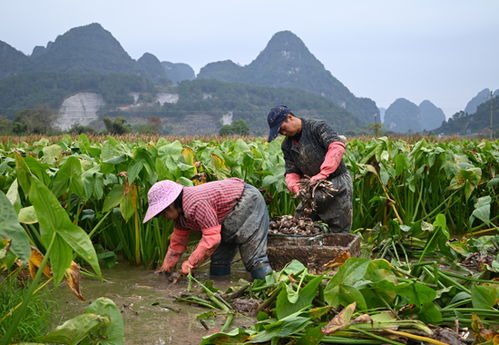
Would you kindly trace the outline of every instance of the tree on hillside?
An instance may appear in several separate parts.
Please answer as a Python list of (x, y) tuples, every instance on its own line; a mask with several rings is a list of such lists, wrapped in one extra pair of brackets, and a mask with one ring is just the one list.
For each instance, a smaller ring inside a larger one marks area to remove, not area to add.
[(107, 132), (111, 134), (122, 135), (120, 134), (125, 134), (131, 131), (131, 127), (124, 118), (120, 117), (117, 117), (113, 119), (113, 120), (107, 117), (103, 119)]
[(83, 133), (94, 134), (95, 132), (96, 131), (92, 128), (88, 126), (84, 126), (79, 124), (74, 124), (68, 132), (74, 134), (81, 134)]
[(0, 134), (9, 135), (7, 134), (12, 134), (13, 122), (13, 121), (8, 119), (4, 116), (0, 115)]
[(225, 136), (236, 135), (245, 136), (249, 135), (249, 127), (246, 121), (244, 120), (236, 120), (230, 125), (225, 125), (220, 128), (219, 133), (220, 136)]
[(370, 122), (367, 127), (372, 133), (375, 137), (377, 137), (382, 133), (383, 123), (379, 122)]
[(51, 124), (54, 119), (56, 115), (48, 106), (44, 105), (40, 105), (33, 109), (28, 109), (17, 112), (14, 117), (12, 130), (14, 133), (19, 135), (24, 134), (48, 134), (52, 128)]

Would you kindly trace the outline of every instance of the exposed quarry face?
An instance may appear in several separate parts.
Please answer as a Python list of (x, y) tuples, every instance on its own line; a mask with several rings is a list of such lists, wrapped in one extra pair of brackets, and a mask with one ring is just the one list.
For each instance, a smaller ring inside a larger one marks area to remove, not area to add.
[(160, 105), (162, 105), (166, 103), (170, 103), (173, 104), (177, 103), (179, 99), (179, 95), (178, 94), (166, 93), (158, 93), (156, 97), (156, 101), (160, 103)]
[(59, 110), (59, 116), (55, 122), (53, 127), (63, 130), (69, 130), (73, 125), (78, 124), (84, 126), (86, 126), (98, 118), (97, 113), (99, 109), (105, 105), (105, 103), (101, 95), (95, 93), (83, 92), (82, 93), (78, 93), (66, 99), (61, 106)]

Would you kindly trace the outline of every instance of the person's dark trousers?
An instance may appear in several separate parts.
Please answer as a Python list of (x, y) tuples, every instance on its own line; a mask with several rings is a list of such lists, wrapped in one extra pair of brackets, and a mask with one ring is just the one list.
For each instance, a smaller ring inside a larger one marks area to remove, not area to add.
[(230, 266), (238, 248), (243, 262), (247, 271), (251, 273), (253, 279), (263, 279), (265, 275), (272, 271), (267, 256), (267, 238), (269, 223), (269, 218), (267, 208), (262, 195), (256, 188), (246, 183), (240, 199), (234, 208), (224, 221), (222, 225), (222, 242), (211, 257), (210, 274), (215, 275), (225, 275), (230, 274)]
[[(346, 172), (338, 176), (327, 179), (333, 183), (333, 188), (338, 190), (331, 195), (316, 190), (315, 196), (316, 208), (310, 217), (315, 221), (321, 220), (327, 224), (332, 232), (338, 233), (341, 232), (350, 232), (352, 223), (353, 193), (353, 185), (350, 173)], [(301, 217), (303, 212), (303, 207), (301, 202), (296, 209), (295, 214), (296, 217)]]

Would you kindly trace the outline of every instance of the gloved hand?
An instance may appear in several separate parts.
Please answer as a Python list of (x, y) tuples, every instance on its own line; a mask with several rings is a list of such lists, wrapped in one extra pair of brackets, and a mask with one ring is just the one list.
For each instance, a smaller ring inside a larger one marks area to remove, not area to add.
[(313, 184), (319, 180), (327, 179), (328, 175), (321, 173), (319, 173), (315, 175), (310, 178), (310, 183)]
[(163, 272), (170, 273), (174, 267), (164, 263), (161, 267), (156, 270), (155, 271), (154, 273), (158, 274)]
[(300, 190), (299, 180), (301, 179), (301, 175), (294, 173), (289, 173), (285, 175), (285, 180), (288, 188), (294, 195), (298, 195)]
[(188, 260), (187, 260), (182, 263), (181, 270), (179, 272), (183, 275), (188, 275), (191, 271), (193, 268), (193, 267), (189, 262)]
[(165, 272), (170, 273), (176, 265), (181, 254), (168, 250), (167, 254), (165, 256), (162, 266), (155, 271), (155, 273), (160, 274), (158, 273)]

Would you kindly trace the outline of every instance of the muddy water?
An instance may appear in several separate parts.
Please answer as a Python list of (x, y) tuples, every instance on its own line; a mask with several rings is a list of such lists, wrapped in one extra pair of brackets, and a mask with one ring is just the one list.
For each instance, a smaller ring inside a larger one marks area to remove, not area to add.
[[(104, 272), (105, 282), (89, 278), (83, 278), (81, 284), (81, 292), (88, 301), (80, 301), (70, 293), (68, 288), (63, 285), (55, 290), (54, 297), (57, 303), (55, 314), (54, 326), (81, 313), (90, 302), (101, 296), (111, 298), (122, 311), (125, 328), (125, 345), (147, 344), (162, 345), (170, 344), (181, 345), (199, 344), (203, 336), (213, 333), (222, 327), (225, 318), (219, 317), (205, 322), (210, 330), (206, 330), (200, 322), (196, 320), (196, 316), (211, 310), (175, 301), (175, 297), (186, 292), (187, 284), (185, 280), (171, 286), (164, 276), (155, 274), (152, 270), (148, 270), (138, 266), (120, 265)], [(234, 284), (241, 278), (249, 280), (249, 276), (241, 265), (234, 264), (231, 278), (215, 281), (214, 286), (223, 290)], [(236, 317), (233, 326), (239, 326), (252, 324), (253, 320), (241, 317)], [(195, 275), (202, 282), (209, 279), (206, 269), (201, 268)], [(200, 291), (195, 288), (194, 293)]]

